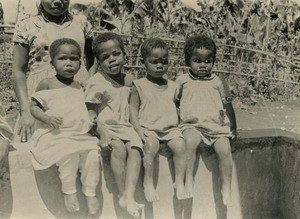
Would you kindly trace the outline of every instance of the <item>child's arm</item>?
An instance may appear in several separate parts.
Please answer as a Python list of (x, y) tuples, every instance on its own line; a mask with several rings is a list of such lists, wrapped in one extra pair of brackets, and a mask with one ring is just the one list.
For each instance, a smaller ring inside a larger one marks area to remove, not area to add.
[(130, 107), (129, 114), (130, 122), (133, 126), (135, 130), (141, 138), (143, 142), (144, 140), (145, 142), (145, 136), (139, 122), (139, 116), (140, 98), (137, 90), (135, 86), (133, 85), (131, 89), (130, 100)]
[[(31, 113), (36, 119), (41, 121), (47, 124), (53, 128), (59, 128), (62, 124), (63, 119), (60, 117), (50, 116), (45, 113), (44, 110), (43, 106), (34, 98), (32, 98), (31, 105), (30, 107)], [(41, 81), (36, 90), (37, 91), (45, 90), (49, 88), (49, 84), (47, 79)]]
[(235, 112), (231, 102), (227, 103), (222, 105), (224, 105), (224, 109), (226, 110), (226, 113), (230, 121), (230, 127), (233, 135), (233, 139), (234, 141), (237, 137), (237, 133), (236, 129), (237, 131), (236, 119)]

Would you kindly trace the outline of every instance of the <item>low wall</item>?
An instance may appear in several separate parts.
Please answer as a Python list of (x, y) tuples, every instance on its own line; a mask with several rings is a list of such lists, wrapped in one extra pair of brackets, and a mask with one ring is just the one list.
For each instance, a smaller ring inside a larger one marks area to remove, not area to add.
[[(283, 218), (288, 219), (300, 218), (300, 169), (299, 165), (300, 155), (300, 136), (280, 130), (253, 130), (240, 132), (240, 139), (232, 145), (234, 163), (233, 170), (232, 190), (234, 206), (227, 209), (222, 203), (220, 192), (220, 183), (217, 158), (213, 150), (206, 148), (200, 148), (197, 154), (198, 162), (195, 180), (194, 198), (178, 201), (174, 195), (173, 183), (174, 173), (171, 153), (166, 151), (156, 159), (155, 177), (158, 191), (161, 201), (151, 204), (146, 202), (143, 195), (142, 180), (143, 171), (141, 174), (136, 193), (136, 200), (140, 203), (146, 204), (143, 213), (143, 218), (167, 219), (171, 218), (220, 219), (226, 218), (233, 219)], [(12, 195), (8, 191), (8, 202), (13, 202), (12, 212), (5, 212), (12, 218), (86, 218), (87, 211), (84, 198), (80, 191), (80, 185), (78, 181), (78, 189), (81, 211), (74, 214), (69, 213), (65, 210), (56, 166), (43, 171), (32, 171), (28, 149), (20, 149), (9, 153)], [(94, 217), (107, 219), (120, 217), (131, 218), (118, 207), (117, 200), (116, 185), (109, 164), (109, 156), (103, 155), (101, 171), (103, 176), (98, 189), (98, 196), (102, 204), (100, 213)], [(0, 207), (4, 201), (0, 197)]]

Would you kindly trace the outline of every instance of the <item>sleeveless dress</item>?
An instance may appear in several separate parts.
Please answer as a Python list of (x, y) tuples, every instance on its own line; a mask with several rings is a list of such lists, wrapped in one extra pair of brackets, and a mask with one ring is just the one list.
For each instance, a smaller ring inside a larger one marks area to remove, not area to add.
[(223, 104), (230, 103), (232, 98), (227, 87), (217, 75), (212, 74), (211, 77), (205, 78), (201, 80), (192, 78), (189, 74), (182, 74), (176, 79), (181, 88), (180, 109), (180, 127), (183, 131), (186, 129), (191, 128), (197, 131), (202, 138), (205, 144), (212, 145), (216, 141), (218, 137), (233, 137), (230, 128), (230, 122), (226, 114)]
[(104, 73), (97, 72), (96, 74), (91, 77), (88, 81), (85, 92), (86, 98), (86, 102), (94, 103), (98, 104), (99, 112), (97, 120), (104, 125), (104, 127), (108, 132), (114, 139), (119, 139), (131, 142), (130, 145), (132, 147), (137, 147), (141, 149), (143, 148), (143, 144), (140, 138), (129, 121), (129, 103), (130, 91), (131, 87), (121, 85), (114, 81), (109, 76)]
[(7, 122), (6, 119), (6, 113), (4, 108), (1, 104), (0, 102), (0, 136), (1, 136), (5, 139), (11, 141), (13, 138), (13, 131), (10, 126)]
[(35, 169), (45, 169), (56, 163), (65, 156), (80, 151), (94, 149), (99, 149), (98, 144), (98, 139), (90, 135), (88, 132), (91, 128), (92, 124), (84, 101), (84, 93), (82, 89), (65, 86), (67, 87), (47, 90), (38, 91), (31, 96), (38, 101), (43, 107), (47, 115), (59, 116), (63, 118), (63, 125), (59, 129), (55, 129), (40, 121), (38, 121), (38, 127), (31, 138), (32, 144), (31, 143), (32, 162)]
[[(27, 83), (29, 98), (35, 90), (40, 81), (46, 78), (54, 77), (55, 73), (54, 68), (50, 65), (49, 47), (54, 40), (61, 38), (71, 38), (78, 42), (81, 47), (83, 58), (84, 51), (85, 39), (92, 37), (92, 26), (88, 21), (79, 16), (75, 16), (68, 14), (65, 22), (61, 25), (51, 22), (46, 22), (41, 15), (39, 15), (22, 20), (16, 24), (13, 40), (14, 43), (25, 44), (29, 46), (29, 53), (28, 74)], [(82, 82), (86, 82), (89, 77), (87, 69), (82, 65), (79, 72), (75, 75), (75, 80)]]
[(160, 140), (165, 140), (167, 141), (177, 137), (183, 137), (178, 126), (179, 121), (176, 106), (175, 101), (179, 92), (178, 85), (174, 82), (168, 79), (167, 85), (159, 87), (145, 78), (141, 78), (133, 82), (138, 92), (140, 98), (139, 121), (142, 128), (146, 136), (153, 136)]

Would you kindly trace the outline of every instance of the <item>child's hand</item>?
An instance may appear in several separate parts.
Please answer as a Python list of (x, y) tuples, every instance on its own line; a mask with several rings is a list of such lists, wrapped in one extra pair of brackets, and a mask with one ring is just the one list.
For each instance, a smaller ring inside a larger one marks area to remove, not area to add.
[(64, 118), (60, 117), (51, 116), (48, 121), (48, 125), (53, 128), (56, 129), (57, 129), (61, 126), (63, 125), (63, 119)]
[(98, 145), (99, 143), (100, 147), (106, 150), (110, 150), (111, 148), (110, 144), (111, 142), (111, 137), (107, 131), (102, 128), (97, 130), (99, 131), (98, 132), (100, 136), (100, 139)]
[(137, 132), (143, 143), (147, 142), (146, 141), (146, 136), (142, 130), (140, 130)]
[(231, 130), (233, 136), (232, 136), (231, 140), (234, 141), (237, 139), (238, 134), (236, 129), (232, 129), (234, 130)]

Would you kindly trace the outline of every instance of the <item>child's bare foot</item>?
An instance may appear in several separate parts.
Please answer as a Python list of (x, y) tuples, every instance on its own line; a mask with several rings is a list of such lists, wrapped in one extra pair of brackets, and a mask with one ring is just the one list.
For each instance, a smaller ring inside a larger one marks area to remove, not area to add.
[(97, 197), (93, 196), (86, 196), (87, 205), (88, 209), (88, 213), (91, 214), (95, 214), (99, 211), (100, 205), (98, 200)]
[(193, 193), (194, 183), (193, 181), (186, 181), (185, 185), (186, 193), (186, 198), (191, 198), (193, 197)]
[(229, 207), (233, 205), (231, 196), (231, 192), (229, 188), (225, 188), (223, 187), (221, 191), (222, 195), (222, 199), (224, 204), (225, 205)]
[(178, 183), (176, 184), (175, 182), (174, 187), (176, 191), (176, 196), (178, 200), (181, 200), (189, 198), (188, 197), (184, 186), (182, 183)]
[(140, 216), (140, 212), (144, 207), (144, 205), (143, 204), (139, 204), (133, 200), (127, 200), (123, 195), (119, 200), (119, 204), (121, 207), (122, 208), (128, 212), (129, 214), (135, 218), (138, 218)]
[(65, 194), (64, 196), (64, 200), (66, 209), (70, 212), (75, 212), (80, 210), (79, 202), (78, 201), (77, 197), (77, 193), (73, 193), (75, 194)]
[(144, 191), (145, 197), (148, 202), (154, 202), (159, 201), (159, 196), (156, 191), (152, 183), (148, 183), (144, 184)]

